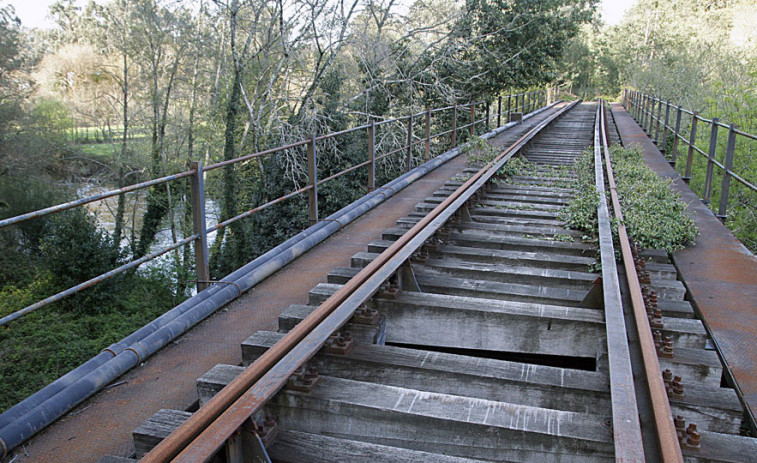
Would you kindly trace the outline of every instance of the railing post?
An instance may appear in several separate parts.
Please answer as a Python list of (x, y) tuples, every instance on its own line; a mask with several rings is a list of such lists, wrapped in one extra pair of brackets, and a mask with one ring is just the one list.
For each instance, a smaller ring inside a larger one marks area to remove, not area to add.
[(637, 120), (638, 105), (637, 100), (637, 92), (633, 91), (631, 91), (630, 98), (631, 113), (633, 118)]
[(452, 123), (451, 140), (452, 148), (455, 148), (457, 145), (456, 135), (457, 125), (457, 107), (456, 102), (453, 107), (452, 119)]
[(662, 151), (666, 153), (668, 152), (667, 145), (669, 129), (668, 130), (670, 111), (670, 102), (666, 100), (666, 106), (664, 123), (663, 128), (663, 147)]
[(717, 145), (718, 123), (717, 125), (718, 119), (713, 117), (711, 125), (711, 133), (709, 147), (705, 182), (703, 194), (703, 201), (706, 205), (710, 203), (711, 191), (714, 167), (714, 162), (716, 154)]
[(693, 159), (694, 148), (696, 144), (696, 137), (698, 118), (698, 112), (693, 112), (691, 125), (690, 132), (690, 137), (688, 145), (687, 161), (686, 166), (684, 177), (682, 177), (683, 181), (688, 184), (691, 180)]
[(470, 132), (470, 136), (471, 138), (475, 136), (475, 103), (471, 103), (470, 111), (471, 119)]
[(678, 155), (678, 151), (679, 137), (682, 113), (682, 106), (678, 105), (677, 108), (676, 120), (674, 132), (674, 138), (672, 148), (672, 159), (674, 166)]
[(633, 108), (633, 117), (638, 123), (639, 117), (639, 92), (632, 92), (631, 95), (631, 105)]
[(634, 91), (629, 91), (629, 112), (635, 120), (636, 116), (637, 107), (636, 100), (636, 92)]
[(510, 122), (511, 112), (511, 107), (512, 93), (508, 94), (507, 109), (507, 115), (506, 122), (508, 123)]
[(498, 97), (497, 116), (497, 127), (498, 129), (501, 125), (501, 115), (502, 103), (502, 99), (501, 95), (499, 96)]
[(489, 133), (490, 125), (489, 121), (490, 117), (490, 106), (488, 100), (485, 105), (486, 118), (485, 127), (485, 131)]
[(412, 163), (413, 141), (413, 114), (410, 114), (408, 121), (408, 128), (407, 132), (408, 134), (407, 138), (408, 142), (407, 161), (407, 171), (410, 171), (412, 168)]
[(308, 191), (309, 215), (309, 224), (313, 225), (319, 221), (318, 204), (318, 186), (317, 163), (316, 134), (313, 132), (307, 145), (308, 177), (308, 184), (311, 188)]
[(657, 114), (655, 126), (655, 143), (658, 147), (660, 146), (659, 141), (660, 128), (661, 122), (662, 105), (662, 101), (660, 98), (658, 101), (657, 110)]
[(645, 105), (644, 112), (642, 116), (643, 123), (642, 124), (643, 129), (648, 135), (649, 131), (649, 124), (650, 120), (648, 116), (650, 112), (650, 108), (651, 100), (649, 96), (645, 96)]
[(369, 160), (368, 169), (369, 167), (368, 176), (368, 193), (373, 192), (375, 188), (375, 121), (371, 120), (370, 124), (367, 129), (368, 143), (368, 152)]
[(431, 110), (427, 107), (425, 118), (425, 161), (428, 161), (430, 158), (430, 122)]
[(648, 102), (649, 100), (648, 109), (648, 118), (646, 126), (646, 132), (650, 138), (653, 131), (653, 125), (654, 109), (655, 103), (654, 96), (650, 96)]
[(733, 166), (733, 160), (735, 148), (736, 134), (736, 125), (732, 123), (729, 128), (729, 132), (726, 153), (724, 163), (724, 170), (721, 188), (718, 216), (724, 224), (727, 217), (727, 210), (730, 187), (731, 174), (730, 173)]
[[(655, 130), (655, 126), (656, 122), (655, 117), (655, 103), (659, 107), (660, 100), (654, 101), (657, 99), (653, 96), (651, 100), (651, 106), (649, 124), (649, 137), (652, 138)], [(655, 138), (654, 143), (657, 144), (657, 140)]]
[(207, 288), (210, 277), (208, 261), (208, 249), (206, 229), (205, 210), (205, 198), (203, 166), (201, 162), (190, 162), (190, 168), (196, 172), (190, 178), (190, 189), (193, 223), (193, 234), (200, 234), (194, 241), (196, 275), (197, 281), (196, 288), (198, 293)]

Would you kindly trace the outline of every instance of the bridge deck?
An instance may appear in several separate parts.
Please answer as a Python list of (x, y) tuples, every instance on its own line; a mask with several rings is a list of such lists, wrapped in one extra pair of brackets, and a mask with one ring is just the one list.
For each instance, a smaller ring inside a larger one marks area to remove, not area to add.
[[(291, 304), (307, 304), (309, 290), (318, 284), (326, 282), (327, 275), (332, 268), (348, 266), (353, 255), (366, 249), (368, 243), (380, 237), (383, 230), (394, 226), (397, 220), (412, 213), (416, 204), (428, 197), (465, 166), (465, 156), (458, 156), (420, 179), (355, 221), (278, 272), (153, 356), (142, 366), (127, 373), (114, 384), (120, 384), (96, 395), (34, 437), (19, 454), (16, 463), (32, 462), (95, 461), (103, 455), (128, 455), (133, 452), (132, 431), (159, 409), (187, 409), (197, 398), (196, 379), (218, 363), (239, 364), (242, 360), (239, 346), (250, 334), (260, 330), (276, 330), (278, 315)], [(525, 132), (556, 109), (550, 109), (497, 136), (491, 143), (501, 147), (517, 133)]]
[(706, 206), (701, 202), (669, 164), (657, 148), (620, 104), (614, 104), (611, 108), (624, 145), (638, 144), (642, 148), (646, 162), (659, 175), (673, 180), (672, 187), (689, 204), (700, 232), (695, 244), (673, 254), (673, 260), (684, 280), (690, 296), (712, 333), (753, 415), (757, 414), (757, 351), (755, 347), (757, 336), (757, 258), (748, 251)]

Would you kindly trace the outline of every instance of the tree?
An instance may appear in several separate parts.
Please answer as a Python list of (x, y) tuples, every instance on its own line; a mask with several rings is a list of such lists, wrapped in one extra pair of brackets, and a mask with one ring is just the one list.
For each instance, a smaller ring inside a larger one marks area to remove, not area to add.
[(440, 63), (444, 70), (445, 81), (452, 87), (458, 89), (466, 100), (476, 100), (488, 94), (495, 94), (511, 87), (523, 88), (550, 82), (556, 77), (556, 64), (562, 55), (569, 40), (578, 33), (580, 25), (592, 20), (597, 0), (551, 0), (536, 2), (525, 0), (466, 0), (462, 17), (457, 23)]

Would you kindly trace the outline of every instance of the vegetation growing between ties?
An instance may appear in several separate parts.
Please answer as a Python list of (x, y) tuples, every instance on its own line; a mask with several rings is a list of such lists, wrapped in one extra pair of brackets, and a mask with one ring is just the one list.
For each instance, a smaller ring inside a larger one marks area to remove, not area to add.
[[(610, 149), (614, 175), (628, 235), (637, 244), (645, 248), (663, 249), (669, 252), (677, 250), (694, 241), (697, 234), (696, 227), (680, 197), (669, 188), (669, 181), (658, 176), (644, 163), (641, 151), (636, 148), (627, 149), (614, 144)], [(578, 193), (560, 213), (560, 218), (566, 222), (570, 228), (592, 235), (596, 233), (599, 197), (594, 184), (594, 153), (586, 150), (576, 163), (578, 178)], [(617, 222), (613, 220), (613, 233), (617, 241)]]
[(686, 244), (693, 243), (698, 232), (695, 223), (686, 210), (687, 206), (669, 187), (670, 180), (660, 177), (645, 165), (641, 151), (636, 148), (627, 149), (619, 146), (614, 146), (610, 149), (614, 175), (616, 179), (618, 196), (623, 209), (624, 221), (630, 238), (638, 245), (644, 248), (663, 249), (670, 252), (683, 248)]
[(577, 177), (575, 184), (576, 190), (576, 194), (571, 200), (566, 207), (561, 210), (559, 216), (561, 220), (565, 221), (568, 227), (582, 232), (589, 236), (593, 236), (596, 232), (597, 226), (597, 208), (599, 204), (599, 194), (596, 190), (595, 184), (594, 161), (594, 156), (593, 151), (589, 150), (583, 152), (576, 162), (573, 169), (576, 173)]

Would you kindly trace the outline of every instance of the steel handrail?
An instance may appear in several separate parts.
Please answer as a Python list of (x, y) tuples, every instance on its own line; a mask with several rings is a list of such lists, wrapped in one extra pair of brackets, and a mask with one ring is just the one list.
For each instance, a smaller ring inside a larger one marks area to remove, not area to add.
[(188, 177), (196, 173), (193, 169), (184, 172), (151, 180), (95, 195), (42, 209), (2, 220), (0, 220), (0, 229), (5, 227), (32, 219), (60, 212), (100, 200), (165, 183), (178, 179)]
[(107, 272), (84, 282), (53, 295), (24, 308), (14, 312), (4, 317), (0, 318), (0, 326), (4, 325), (21, 317), (48, 305), (115, 276), (156, 258), (189, 243), (201, 235), (195, 234), (178, 241), (167, 247), (144, 256)]
[[(683, 131), (676, 133), (673, 125), (667, 124), (660, 118), (656, 117), (654, 112), (631, 102), (630, 104), (637, 106), (641, 114), (658, 124), (660, 124), (661, 128), (673, 131), (673, 136), (692, 148), (692, 150), (698, 153), (723, 171), (724, 174), (727, 174), (752, 191), (757, 193), (757, 184), (751, 182), (730, 169), (727, 169), (725, 165), (716, 159), (709, 160), (709, 155), (695, 144), (691, 145), (689, 139), (683, 136)], [(694, 119), (713, 125), (731, 130), (737, 135), (753, 140), (757, 140), (757, 135), (742, 131), (725, 123), (702, 117), (697, 113), (681, 107), (675, 107), (683, 113), (690, 115)], [(649, 98), (653, 101), (660, 103), (670, 104), (670, 102), (659, 98), (634, 91), (638, 96)]]

